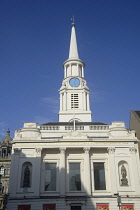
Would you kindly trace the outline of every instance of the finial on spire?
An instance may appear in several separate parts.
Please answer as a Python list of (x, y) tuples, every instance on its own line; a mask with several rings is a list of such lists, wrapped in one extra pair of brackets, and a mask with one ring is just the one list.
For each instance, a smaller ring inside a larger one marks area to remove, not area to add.
[(6, 136), (10, 136), (10, 132), (9, 127), (6, 133)]
[(72, 21), (72, 26), (76, 25), (75, 24), (75, 17), (73, 15), (71, 19)]
[(79, 59), (78, 52), (77, 44), (76, 35), (75, 29), (74, 24), (75, 26), (74, 20), (74, 16), (71, 18), (72, 22), (71, 37), (70, 43), (69, 58), (70, 59), (74, 58)]

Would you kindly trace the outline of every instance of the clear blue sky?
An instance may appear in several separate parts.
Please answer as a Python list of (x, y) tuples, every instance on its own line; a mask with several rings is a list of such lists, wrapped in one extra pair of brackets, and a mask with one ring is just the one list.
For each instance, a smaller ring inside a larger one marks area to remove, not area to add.
[(125, 121), (127, 127), (129, 124), (130, 109), (140, 110), (140, 13), (140, 0), (1, 0), (0, 3), (0, 138), (2, 139), (7, 129), (10, 128), (12, 137), (15, 130), (21, 128), (24, 122), (32, 122), (45, 123), (49, 121), (58, 121), (59, 101), (59, 96), (58, 89), (60, 88), (63, 77), (63, 69), (62, 64), (68, 57), (69, 46), (71, 27), (71, 16), (75, 16), (77, 39), (80, 58), (86, 63), (85, 72), (85, 76), (87, 84), (91, 91), (90, 97), (91, 101), (91, 108), (93, 115), (93, 121), (98, 121), (110, 124), (113, 121)]

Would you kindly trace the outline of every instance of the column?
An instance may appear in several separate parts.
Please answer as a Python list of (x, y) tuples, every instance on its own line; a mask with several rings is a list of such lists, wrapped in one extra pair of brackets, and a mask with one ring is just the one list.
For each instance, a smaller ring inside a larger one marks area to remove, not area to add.
[(66, 110), (66, 105), (67, 101), (66, 96), (66, 92), (64, 92), (63, 100), (64, 110), (65, 112)]
[(77, 68), (76, 76), (77, 76), (81, 77), (80, 72), (79, 64), (78, 63), (76, 64)]
[(77, 64), (78, 68), (77, 70), (78, 72), (78, 76), (81, 77), (82, 77), (82, 70), (79, 64)]
[[(108, 152), (109, 166), (109, 168), (110, 180), (107, 180), (109, 183), (110, 181), (111, 191), (114, 196), (114, 193), (117, 193), (117, 180), (116, 176), (118, 176), (116, 173), (115, 157), (115, 147), (109, 147), (107, 148)], [(109, 178), (107, 177), (106, 177), (107, 179)]]
[(84, 70), (82, 65), (82, 76), (84, 79)]
[(84, 158), (84, 187), (87, 195), (91, 195), (91, 172), (90, 161), (89, 154), (90, 148), (88, 147), (87, 147), (83, 148), (83, 149), (85, 153)]
[(11, 156), (11, 164), (10, 175), (9, 188), (9, 192), (11, 197), (16, 197), (16, 192), (18, 188), (17, 186), (18, 182), (18, 175), (20, 174), (21, 176), (21, 170), (20, 173), (19, 172), (19, 161), (21, 150), (22, 149), (16, 148), (15, 147), (14, 152)]
[(87, 110), (87, 101), (86, 92), (84, 92), (84, 96), (85, 104), (84, 110)]
[(40, 185), (41, 177), (40, 179), (41, 171), (41, 154), (42, 148), (36, 148), (35, 151), (36, 151), (36, 155), (34, 163), (34, 170), (33, 170), (35, 173), (33, 175), (35, 185), (34, 186), (34, 196), (37, 196), (37, 198), (40, 194)]
[(67, 74), (66, 73), (66, 69), (67, 69), (65, 65), (64, 70), (64, 77), (65, 79)]
[(67, 110), (67, 105), (68, 101), (67, 96), (67, 91), (65, 96), (66, 98), (66, 112)]
[(59, 178), (60, 182), (60, 196), (63, 196), (61, 197), (65, 196), (65, 189), (66, 181), (65, 176), (66, 178), (66, 173), (65, 166), (66, 168), (65, 163), (65, 152), (66, 148), (62, 147), (64, 148), (59, 148), (60, 152), (60, 180)]

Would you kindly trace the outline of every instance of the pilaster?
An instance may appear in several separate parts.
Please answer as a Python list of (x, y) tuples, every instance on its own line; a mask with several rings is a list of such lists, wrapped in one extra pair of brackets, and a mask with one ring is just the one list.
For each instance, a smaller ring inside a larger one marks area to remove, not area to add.
[(85, 91), (83, 91), (83, 110), (85, 111), (86, 104), (85, 97)]
[(84, 158), (84, 187), (87, 195), (91, 195), (91, 175), (90, 171), (91, 173), (90, 166), (90, 161), (89, 154), (90, 148), (88, 147), (84, 147), (83, 149), (85, 153)]
[(89, 112), (90, 108), (89, 97), (89, 93), (87, 93), (87, 109)]
[(115, 159), (115, 147), (108, 147), (107, 150), (108, 150), (109, 164), (110, 168), (109, 166), (110, 176), (110, 183), (111, 181), (110, 185), (111, 189), (111, 193), (114, 195), (115, 192), (116, 194), (117, 190), (117, 179), (116, 174)]
[(60, 94), (60, 111), (62, 111), (62, 102), (63, 104), (62, 98), (62, 94)]
[(41, 156), (42, 148), (36, 148), (35, 150), (36, 154), (36, 158), (34, 166), (34, 172), (35, 170), (34, 177), (34, 184), (35, 182), (34, 191), (34, 195), (38, 197), (39, 197), (40, 193), (40, 185), (41, 179), (40, 181), (41, 177), (40, 179), (41, 171)]
[(63, 196), (61, 197), (65, 196), (65, 183), (66, 185), (65, 181), (66, 182), (65, 178), (66, 174), (65, 167), (65, 152), (66, 148), (62, 147), (64, 148), (61, 147), (59, 148), (60, 152), (60, 180), (59, 178), (60, 182), (60, 196)]
[(137, 149), (135, 147), (131, 147), (130, 146), (129, 151), (131, 155), (132, 163), (136, 163), (132, 165), (132, 169), (134, 178), (134, 182), (136, 191), (136, 194), (140, 194), (140, 176), (139, 163), (140, 165), (139, 161), (139, 157), (137, 155)]

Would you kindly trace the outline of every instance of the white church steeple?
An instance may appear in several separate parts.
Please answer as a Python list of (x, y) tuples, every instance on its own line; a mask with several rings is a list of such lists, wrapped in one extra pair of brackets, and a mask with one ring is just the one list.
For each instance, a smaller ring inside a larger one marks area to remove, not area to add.
[(62, 86), (59, 91), (60, 93), (60, 105), (59, 118), (59, 122), (66, 122), (75, 120), (78, 121), (87, 122), (91, 122), (91, 115), (89, 99), (89, 89), (86, 84), (86, 80), (84, 78), (84, 69), (85, 65), (83, 61), (79, 59), (77, 43), (76, 36), (75, 28), (75, 24), (73, 23), (72, 22), (71, 36), (69, 54), (69, 58), (65, 61), (63, 65), (64, 67), (64, 78), (62, 82)]

